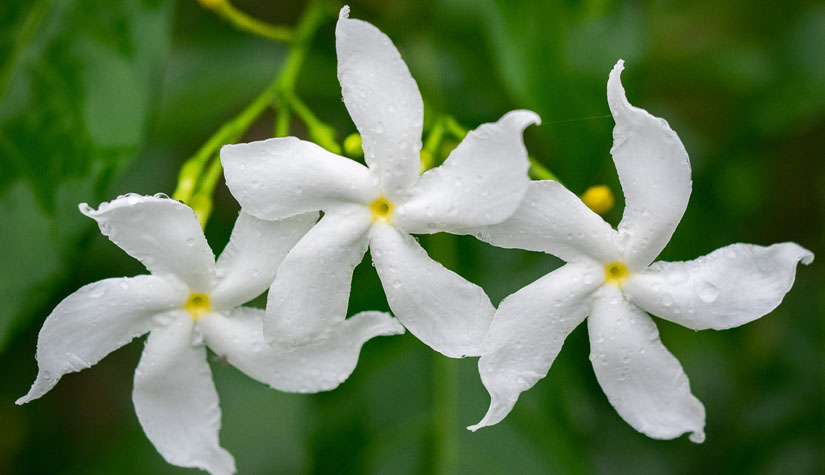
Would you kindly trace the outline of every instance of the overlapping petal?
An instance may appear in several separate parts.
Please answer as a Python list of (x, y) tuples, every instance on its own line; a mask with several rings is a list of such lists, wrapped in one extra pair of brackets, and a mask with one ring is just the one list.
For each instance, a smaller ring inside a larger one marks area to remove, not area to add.
[(468, 429), (475, 431), (480, 428), (498, 423), (511, 411), (520, 394), (533, 386), (539, 380), (545, 376), (560, 350), (568, 334), (584, 320), (590, 309), (590, 294), (603, 282), (603, 271), (600, 265), (592, 263), (567, 264), (504, 299), (500, 304), (484, 343), (478, 365), (481, 378), (491, 397), (490, 408), (482, 420)]
[(171, 464), (184, 467), (197, 467), (213, 474), (229, 474), (235, 471), (234, 459), (219, 443), (218, 433), (221, 425), (221, 414), (218, 397), (206, 359), (206, 348), (196, 338), (192, 319), (185, 312), (179, 312), (171, 322), (150, 334), (135, 374), (133, 398), (136, 413), (146, 435), (161, 455)]
[(221, 150), (221, 162), (223, 166), (227, 185), (244, 210), (260, 219), (275, 220), (317, 210), (327, 210), (342, 202), (367, 203), (378, 197), (376, 186), (367, 168), (356, 162), (329, 152), (315, 144), (292, 137), (284, 137), (242, 144), (224, 146)]
[(735, 244), (724, 247), (696, 260), (685, 262), (658, 262), (631, 277), (625, 284), (624, 290), (638, 306), (655, 315), (696, 330), (712, 328), (719, 330), (738, 326), (761, 317), (776, 308), (793, 285), (797, 263), (810, 264), (813, 260), (813, 253), (794, 243), (781, 243), (765, 247), (747, 244)]
[(690, 162), (687, 153), (678, 136), (669, 126), (665, 120), (655, 117), (644, 110), (633, 106), (628, 101), (619, 78), (624, 64), (620, 60), (610, 74), (607, 90), (610, 109), (616, 124), (613, 132), (614, 144), (611, 151), (625, 197), (625, 210), (618, 230), (625, 244), (625, 261), (632, 270), (639, 270), (650, 264), (668, 243), (686, 208), (692, 187)]
[(416, 83), (402, 58), (390, 39), (374, 26), (364, 21), (348, 18), (349, 8), (343, 7), (336, 28), (336, 47), (338, 59), (338, 77), (346, 107), (361, 136), (366, 160), (372, 172), (381, 177), (384, 194), (391, 198), (395, 198), (417, 179), (420, 167), (419, 158), (423, 121), (423, 102)]
[(590, 357), (598, 380), (610, 402), (624, 420), (640, 432), (657, 439), (671, 439), (690, 431), (690, 440), (700, 444), (704, 439), (705, 410), (700, 401), (691, 394), (688, 379), (679, 362), (662, 344), (655, 324), (645, 312), (626, 300), (616, 286), (606, 285), (599, 291), (601, 295), (595, 300), (592, 313), (588, 319), (588, 327), (591, 349)]
[(51, 389), (64, 374), (80, 371), (95, 364), (108, 354), (148, 331), (154, 327), (153, 316), (181, 306), (188, 295), (186, 286), (174, 279), (148, 275), (129, 278), (107, 279), (84, 286), (63, 300), (47, 318), (39, 334), (37, 347), (38, 375), (28, 394), (18, 400), (18, 405), (40, 397)]
[(270, 347), (265, 341), (261, 332), (264, 310), (242, 307), (234, 310), (228, 317), (217, 313), (199, 319), (199, 327), (203, 329), (207, 345), (225, 360), (251, 377), (281, 391), (308, 393), (331, 390), (347, 379), (356, 366), (362, 345), (374, 336), (402, 334), (404, 330), (400, 323), (387, 314), (380, 312), (363, 312), (339, 323), (331, 329), (329, 337), (293, 350)]
[(85, 203), (79, 206), (81, 212), (97, 221), (102, 233), (131, 256), (143, 263), (149, 271), (156, 275), (174, 275), (185, 283), (195, 292), (207, 292), (213, 287), (215, 276), (214, 256), (192, 209), (180, 202), (164, 197), (124, 195), (108, 203), (102, 203), (96, 211)]
[(365, 206), (352, 205), (326, 214), (295, 246), (284, 259), (273, 282), (268, 296), (267, 315), (264, 326), (265, 338), (271, 343), (292, 348), (304, 345), (317, 338), (325, 336), (330, 329), (345, 318), (350, 291), (353, 270), (362, 259), (368, 244), (368, 231), (372, 218), (369, 211)]
[(468, 134), (442, 165), (423, 174), (411, 190), (411, 196), (397, 211), (396, 223), (399, 228), (414, 234), (454, 231), (464, 228), (498, 223), (507, 218), (515, 211), (527, 190), (529, 162), (521, 134), (529, 124), (540, 124), (540, 119), (533, 111), (517, 110), (504, 115), (498, 122), (484, 124)]
[(390, 307), (395, 315), (407, 329), (428, 346), (450, 357), (476, 356), (496, 310), (483, 290), (430, 258), (414, 238), (390, 225), (376, 224), (371, 228), (370, 247), (373, 261), (383, 286)]
[(303, 214), (277, 221), (266, 221), (258, 219), (242, 211), (235, 224), (228, 244), (217, 260), (217, 283), (209, 298), (214, 308), (229, 309), (245, 303), (261, 294), (271, 285), (279, 265), (288, 252), (317, 221), (318, 214), (314, 212)]
[(574, 194), (556, 181), (531, 181), (527, 192), (519, 207), (512, 216), (501, 223), (472, 230), (476, 237), (495, 246), (545, 252), (556, 256), (568, 262), (580, 262), (594, 259), (602, 263), (609, 263), (620, 259), (616, 231), (599, 216), (591, 210)]

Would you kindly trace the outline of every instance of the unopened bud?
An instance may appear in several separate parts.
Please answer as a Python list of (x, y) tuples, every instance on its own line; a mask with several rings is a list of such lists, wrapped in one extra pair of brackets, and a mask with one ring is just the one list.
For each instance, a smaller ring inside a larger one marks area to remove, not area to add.
[(593, 211), (601, 215), (606, 213), (612, 209), (615, 203), (615, 200), (610, 188), (605, 185), (597, 185), (587, 189), (581, 197), (582, 201)]
[(359, 157), (363, 155), (362, 144), (362, 140), (360, 134), (354, 133), (346, 137), (343, 143), (344, 151), (347, 156), (355, 158)]

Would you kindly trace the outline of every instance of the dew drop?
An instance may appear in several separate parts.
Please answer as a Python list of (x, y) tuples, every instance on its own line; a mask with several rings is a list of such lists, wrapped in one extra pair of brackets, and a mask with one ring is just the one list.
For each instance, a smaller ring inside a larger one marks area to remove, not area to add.
[(719, 296), (719, 292), (717, 288), (708, 282), (702, 282), (696, 286), (695, 290), (701, 300), (707, 303), (711, 303), (715, 301)]

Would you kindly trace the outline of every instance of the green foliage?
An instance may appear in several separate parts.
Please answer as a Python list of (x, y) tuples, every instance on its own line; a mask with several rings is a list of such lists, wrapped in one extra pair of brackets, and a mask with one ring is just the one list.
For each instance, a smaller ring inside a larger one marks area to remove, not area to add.
[(93, 226), (77, 212), (78, 201), (97, 202), (105, 198), (109, 187), (143, 142), (151, 104), (156, 100), (159, 68), (168, 51), (171, 11), (169, 3), (145, 0), (5, 2), (0, 29), (0, 43), (12, 54), (4, 55), (0, 80), (0, 212), (3, 218), (0, 241), (0, 351), (16, 329), (35, 313), (42, 317), (54, 286), (59, 285), (69, 265), (77, 261), (79, 241)]

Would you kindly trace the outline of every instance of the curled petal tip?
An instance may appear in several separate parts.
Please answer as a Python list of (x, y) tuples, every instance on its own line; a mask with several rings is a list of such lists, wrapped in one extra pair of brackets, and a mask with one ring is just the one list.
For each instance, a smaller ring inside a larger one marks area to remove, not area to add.
[(406, 331), (404, 326), (394, 318), (388, 323), (387, 335), (400, 335), (405, 333)]
[(624, 60), (619, 60), (612, 70), (609, 76), (607, 88), (608, 104), (615, 120), (618, 113), (621, 109), (630, 107), (630, 105), (626, 98), (626, 94), (623, 86), (621, 82), (621, 73), (624, 68)]
[(479, 424), (472, 425), (467, 427), (468, 430), (472, 432), (476, 432), (479, 429), (486, 426), (481, 422), (477, 423)]
[(509, 122), (517, 125), (522, 130), (523, 130), (530, 125), (541, 125), (541, 119), (539, 115), (532, 111), (524, 109), (520, 109), (518, 110), (510, 111), (502, 117), (502, 121)]
[(344, 5), (339, 12), (339, 20), (344, 19), (348, 19), (349, 17), (350, 9), (349, 5)]
[(96, 211), (87, 203), (83, 202), (78, 205), (78, 208), (81, 213), (89, 217), (92, 217), (92, 214)]
[(698, 431), (691, 433), (689, 436), (689, 440), (694, 443), (699, 444), (704, 442), (705, 440), (705, 433), (702, 431)]

